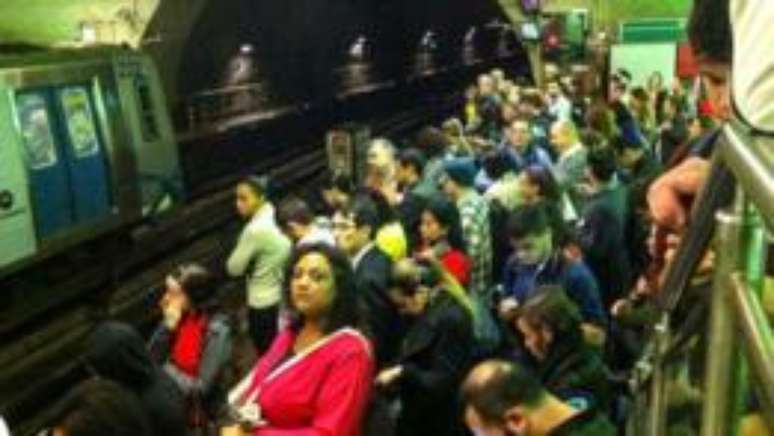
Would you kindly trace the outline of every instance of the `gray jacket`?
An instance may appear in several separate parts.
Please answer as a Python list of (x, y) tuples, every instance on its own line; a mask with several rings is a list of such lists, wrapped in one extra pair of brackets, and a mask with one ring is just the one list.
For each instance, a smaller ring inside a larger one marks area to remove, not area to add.
[(165, 372), (171, 376), (186, 397), (192, 397), (197, 396), (201, 398), (209, 396), (223, 370), (231, 358), (233, 345), (232, 330), (228, 317), (224, 314), (215, 314), (210, 321), (207, 330), (198, 377), (192, 377), (179, 370), (170, 360), (172, 344), (172, 333), (162, 322), (151, 337), (148, 347), (153, 358), (158, 364), (163, 366)]

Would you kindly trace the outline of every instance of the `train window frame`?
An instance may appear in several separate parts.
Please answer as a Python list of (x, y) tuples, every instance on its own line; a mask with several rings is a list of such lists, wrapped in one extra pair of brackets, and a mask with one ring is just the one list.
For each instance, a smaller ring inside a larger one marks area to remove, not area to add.
[[(38, 91), (22, 91), (14, 94), (14, 116), (17, 126), (18, 135), (21, 140), (24, 158), (29, 169), (33, 171), (39, 171), (56, 166), (60, 159), (52, 127), (51, 110), (47, 97)], [(33, 131), (30, 127), (33, 122), (31, 118), (42, 113), (45, 121), (33, 121), (39, 124), (35, 139), (29, 133)], [(35, 150), (40, 150), (33, 153), (32, 140), (42, 138), (46, 144), (36, 144)], [(35, 106), (33, 109), (28, 101), (35, 100)], [(42, 129), (45, 124), (45, 131)]]
[[(57, 97), (61, 106), (67, 131), (70, 141), (70, 147), (76, 159), (84, 159), (92, 157), (99, 154), (101, 149), (97, 123), (89, 90), (86, 86), (79, 85), (63, 87), (57, 90)], [(71, 112), (74, 104), (78, 104), (77, 112)], [(81, 120), (77, 126), (73, 125), (73, 119)], [(81, 114), (81, 118), (73, 118), (73, 114)], [(82, 128), (89, 128), (88, 132)], [(75, 126), (78, 130), (73, 130)], [(87, 141), (80, 140), (87, 139)]]

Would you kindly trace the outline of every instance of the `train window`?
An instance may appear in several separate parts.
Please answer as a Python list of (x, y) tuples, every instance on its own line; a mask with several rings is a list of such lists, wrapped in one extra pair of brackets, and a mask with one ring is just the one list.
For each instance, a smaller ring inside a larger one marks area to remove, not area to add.
[(135, 81), (135, 87), (137, 94), (139, 104), (141, 129), (144, 141), (149, 142), (158, 140), (159, 136), (159, 130), (156, 118), (153, 101), (152, 91), (146, 77), (142, 75), (138, 75)]
[(29, 167), (33, 170), (44, 169), (56, 165), (58, 159), (50, 122), (47, 101), (43, 95), (30, 93), (16, 95), (16, 105), (18, 120), (24, 148), (24, 153)]
[(64, 89), (59, 92), (59, 97), (64, 113), (68, 131), (71, 141), (73, 152), (76, 158), (80, 159), (89, 157), (99, 153), (99, 141), (94, 121), (93, 113), (88, 92), (84, 87), (70, 87)]

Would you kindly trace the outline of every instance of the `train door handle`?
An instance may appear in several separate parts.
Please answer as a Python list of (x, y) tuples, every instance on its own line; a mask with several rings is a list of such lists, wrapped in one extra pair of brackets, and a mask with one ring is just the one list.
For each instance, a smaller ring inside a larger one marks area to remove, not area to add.
[(13, 193), (9, 190), (0, 191), (0, 210), (5, 211), (9, 210), (13, 207), (14, 203), (14, 198)]

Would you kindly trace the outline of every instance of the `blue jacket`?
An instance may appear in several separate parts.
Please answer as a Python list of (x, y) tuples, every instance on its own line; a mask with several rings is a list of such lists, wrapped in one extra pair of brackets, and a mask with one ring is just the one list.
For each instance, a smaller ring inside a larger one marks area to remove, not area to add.
[(567, 294), (578, 306), (585, 322), (601, 326), (607, 326), (607, 318), (603, 306), (597, 282), (590, 269), (581, 261), (570, 261), (565, 259), (561, 252), (556, 252), (543, 265), (522, 265), (515, 256), (511, 256), (507, 262), (503, 272), (503, 284), (506, 296), (514, 298), (522, 304), (533, 295), (538, 287), (544, 285), (561, 285)]

